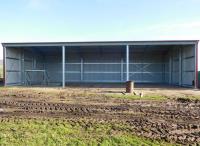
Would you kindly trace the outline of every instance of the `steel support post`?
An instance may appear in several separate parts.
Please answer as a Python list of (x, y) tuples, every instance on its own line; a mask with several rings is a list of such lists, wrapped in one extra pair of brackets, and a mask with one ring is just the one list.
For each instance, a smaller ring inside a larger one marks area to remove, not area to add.
[(179, 86), (183, 85), (182, 84), (182, 48), (179, 48)]
[(123, 76), (124, 72), (123, 65), (123, 58), (121, 58), (121, 81), (123, 81)]
[(65, 46), (62, 46), (62, 87), (65, 88)]
[(129, 81), (129, 45), (127, 45), (126, 48), (126, 81)]
[(83, 81), (83, 58), (81, 58), (81, 81)]
[(172, 52), (170, 50), (169, 57), (169, 84), (172, 84)]
[(198, 72), (198, 41), (195, 45), (195, 49), (194, 47), (195, 51), (194, 50), (195, 54), (195, 80), (194, 83), (195, 81), (194, 85), (195, 83), (194, 87), (196, 90), (199, 86), (198, 83), (199, 85)]
[(3, 65), (3, 74), (4, 82), (4, 86), (7, 86), (7, 60), (6, 51), (6, 47), (3, 47), (3, 51), (4, 55), (3, 53), (4, 57), (4, 58), (3, 62), (4, 60)]

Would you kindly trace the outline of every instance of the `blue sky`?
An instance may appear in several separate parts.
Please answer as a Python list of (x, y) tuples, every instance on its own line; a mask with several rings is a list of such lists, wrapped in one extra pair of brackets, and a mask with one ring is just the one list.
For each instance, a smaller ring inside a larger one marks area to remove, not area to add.
[[(169, 39), (167, 40), (177, 39), (200, 39), (200, 0), (2, 0), (0, 6), (0, 42), (15, 42), (38, 41), (97, 41), (132, 40), (162, 40)], [(2, 49), (0, 46), (0, 60), (2, 57)]]

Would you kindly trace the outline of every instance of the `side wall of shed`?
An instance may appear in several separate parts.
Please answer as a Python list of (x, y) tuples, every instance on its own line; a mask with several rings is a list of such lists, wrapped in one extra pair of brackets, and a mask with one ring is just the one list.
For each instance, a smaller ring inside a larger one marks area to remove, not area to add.
[(188, 86), (194, 86), (195, 78), (195, 46), (189, 45), (191, 46), (175, 46), (171, 51), (172, 65), (171, 63), (172, 79), (172, 83), (173, 85)]
[(186, 86), (190, 85), (188, 86), (194, 86), (195, 76), (195, 48), (193, 45), (192, 47), (188, 46), (189, 47), (183, 47), (181, 57), (182, 55), (182, 85)]
[[(43, 58), (41, 54), (22, 48), (6, 48), (6, 71), (5, 69), (6, 74), (5, 85), (9, 86), (14, 85), (25, 85), (27, 82), (26, 74), (26, 70), (40, 69), (44, 69)], [(31, 81), (37, 83), (41, 81), (41, 75), (37, 74), (29, 74)]]
[(6, 61), (6, 66), (5, 70), (6, 74), (5, 83), (7, 85), (21, 85), (22, 76), (21, 75), (21, 69), (22, 71), (21, 62), (21, 49), (17, 48), (19, 49), (10, 48), (6, 48), (6, 59), (5, 57)]

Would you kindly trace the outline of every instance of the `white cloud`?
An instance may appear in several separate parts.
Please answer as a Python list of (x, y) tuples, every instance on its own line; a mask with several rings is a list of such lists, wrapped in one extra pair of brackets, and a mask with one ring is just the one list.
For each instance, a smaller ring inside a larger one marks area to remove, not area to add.
[(179, 23), (167, 24), (162, 24), (154, 25), (144, 28), (135, 30), (135, 29), (131, 32), (135, 32), (143, 34), (141, 35), (147, 34), (147, 36), (153, 36), (158, 38), (163, 37), (161, 38), (172, 39), (183, 39), (181, 38), (190, 39), (200, 39), (200, 21), (196, 21), (192, 22)]
[(175, 34), (176, 32), (180, 32), (180, 31), (184, 33), (184, 32), (193, 31), (200, 31), (200, 21), (198, 21), (194, 22), (180, 23), (174, 24), (158, 25), (154, 26), (149, 28), (150, 31), (159, 32), (166, 33), (170, 34), (169, 33)]

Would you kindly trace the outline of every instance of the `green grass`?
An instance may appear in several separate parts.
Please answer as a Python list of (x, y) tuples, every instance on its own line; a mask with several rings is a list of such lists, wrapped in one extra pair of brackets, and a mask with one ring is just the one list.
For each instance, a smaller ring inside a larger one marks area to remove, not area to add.
[(156, 100), (158, 101), (163, 100), (161, 101), (171, 99), (176, 99), (180, 98), (192, 100), (200, 100), (200, 96), (194, 95), (186, 95), (179, 97), (173, 97), (173, 98), (166, 96), (157, 94), (153, 94), (145, 95), (142, 97), (138, 96), (140, 95), (128, 94), (107, 94), (106, 97), (111, 98), (127, 99), (136, 100)]
[(169, 99), (165, 96), (161, 95), (145, 95), (142, 97), (138, 96), (140, 95), (126, 94), (108, 94), (105, 96), (113, 98), (129, 99), (137, 100), (141, 99), (146, 100), (162, 100)]
[(65, 146), (67, 145), (72, 146), (84, 146), (88, 145), (95, 146), (105, 146), (118, 145), (125, 146), (123, 145), (138, 146), (142, 145), (144, 146), (148, 146), (173, 145), (171, 144), (159, 141), (154, 141), (147, 139), (138, 137), (133, 135), (130, 127), (122, 124), (100, 123), (94, 122), (96, 123), (87, 122), (83, 120), (77, 122), (51, 119), (52, 120), (32, 119), (7, 119), (0, 122), (0, 145), (7, 145), (12, 146), (17, 145), (24, 146), (28, 145), (29, 146), (41, 146), (43, 145), (48, 146), (52, 146), (56, 145)]

